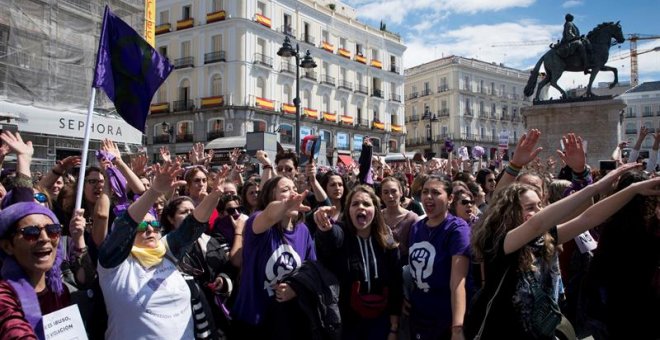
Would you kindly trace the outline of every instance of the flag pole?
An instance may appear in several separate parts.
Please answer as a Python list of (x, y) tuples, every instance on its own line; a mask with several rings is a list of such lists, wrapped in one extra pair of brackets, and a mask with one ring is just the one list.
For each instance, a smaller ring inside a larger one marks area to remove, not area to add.
[(83, 191), (85, 182), (85, 176), (87, 160), (91, 130), (93, 111), (96, 92), (96, 88), (91, 86), (91, 94), (89, 103), (87, 116), (85, 125), (85, 129), (81, 159), (80, 171), (78, 176), (77, 191), (75, 205), (75, 210), (80, 209), (82, 204)]

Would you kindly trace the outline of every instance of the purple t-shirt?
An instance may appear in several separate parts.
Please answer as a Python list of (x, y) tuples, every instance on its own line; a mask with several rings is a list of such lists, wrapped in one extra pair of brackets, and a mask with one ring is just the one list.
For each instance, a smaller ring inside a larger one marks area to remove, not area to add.
[(413, 288), (410, 294), (410, 301), (412, 305), (411, 316), (421, 320), (432, 320), (437, 321), (440, 327), (449, 327), (452, 319), (450, 282), (451, 268), (451, 256), (458, 255), (470, 256), (470, 228), (464, 220), (448, 214), (446, 219), (438, 226), (429, 228), (426, 224), (429, 219), (425, 218), (415, 223), (411, 228), (409, 254), (408, 260), (413, 281)]
[(237, 298), (232, 312), (235, 319), (254, 325), (262, 324), (268, 303), (275, 301), (272, 286), (281, 281), (284, 276), (300, 266), (304, 260), (316, 260), (314, 245), (307, 227), (302, 223), (297, 224), (292, 231), (279, 231), (275, 226), (260, 234), (255, 234), (252, 229), (255, 218), (262, 212), (256, 212), (248, 219), (244, 231), (244, 238), (242, 254), (242, 267), (240, 285)]

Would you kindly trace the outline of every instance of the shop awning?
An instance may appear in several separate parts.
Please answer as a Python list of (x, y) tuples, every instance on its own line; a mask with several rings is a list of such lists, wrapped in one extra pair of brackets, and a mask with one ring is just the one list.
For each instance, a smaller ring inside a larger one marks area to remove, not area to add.
[(353, 164), (354, 163), (353, 158), (349, 155), (338, 155), (338, 159), (346, 166), (349, 166)]

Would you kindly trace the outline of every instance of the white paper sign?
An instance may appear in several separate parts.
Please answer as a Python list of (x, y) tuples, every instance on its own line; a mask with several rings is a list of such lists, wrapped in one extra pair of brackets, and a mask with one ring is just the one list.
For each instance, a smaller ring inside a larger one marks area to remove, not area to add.
[(43, 316), (43, 320), (45, 339), (48, 340), (88, 340), (87, 336), (78, 306), (74, 304), (68, 307), (64, 308)]
[(574, 238), (575, 241), (579, 249), (579, 251), (583, 254), (593, 250), (597, 248), (597, 241), (595, 241), (589, 232), (590, 231), (585, 231), (585, 232), (581, 234)]

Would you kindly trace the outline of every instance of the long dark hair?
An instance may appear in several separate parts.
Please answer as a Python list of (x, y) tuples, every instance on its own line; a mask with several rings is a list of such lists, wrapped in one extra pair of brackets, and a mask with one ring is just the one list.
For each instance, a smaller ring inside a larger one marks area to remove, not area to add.
[[(269, 203), (276, 200), (275, 198), (277, 187), (280, 181), (289, 178), (282, 176), (278, 176), (271, 178), (265, 182), (259, 194), (258, 199), (258, 205), (257, 210), (262, 211), (267, 207)], [(294, 226), (298, 223), (304, 218), (304, 214), (299, 213), (296, 221), (294, 221)]]
[(340, 178), (342, 182), (343, 187), (343, 191), (342, 196), (340, 199), (340, 205), (343, 212), (345, 205), (345, 200), (348, 193), (348, 190), (346, 182), (343, 176), (336, 172), (331, 170), (323, 174), (319, 181), (320, 185), (327, 194), (328, 191), (327, 186), (329, 182), (331, 177), (336, 176)]
[[(371, 223), (371, 233), (379, 244), (384, 249), (393, 249), (398, 247), (398, 243), (393, 238), (390, 229), (385, 223), (384, 217), (380, 208), (381, 204), (380, 200), (371, 186), (363, 185), (358, 185), (351, 190), (347, 197), (345, 206), (350, 210), (350, 205), (355, 194), (360, 193), (365, 193), (369, 195), (374, 205), (374, 218)], [(346, 211), (343, 215), (343, 221), (345, 226), (352, 234), (357, 235), (357, 230), (351, 221), (350, 211)]]
[[(252, 207), (248, 206), (248, 200), (247, 196), (248, 192), (251, 187), (259, 187), (258, 183), (252, 180), (248, 180), (248, 181), (244, 183), (241, 189), (240, 195), (241, 201), (242, 201), (244, 205), (244, 209), (248, 212), (248, 215), (255, 211), (258, 207)], [(258, 201), (257, 204), (259, 204)]]
[(170, 218), (173, 218), (178, 208), (184, 201), (188, 201), (194, 205), (193, 201), (190, 197), (186, 196), (179, 196), (169, 201), (164, 207), (160, 217), (160, 223), (163, 229), (163, 234), (166, 234), (173, 230), (174, 230), (175, 226), (173, 224), (170, 220)]

